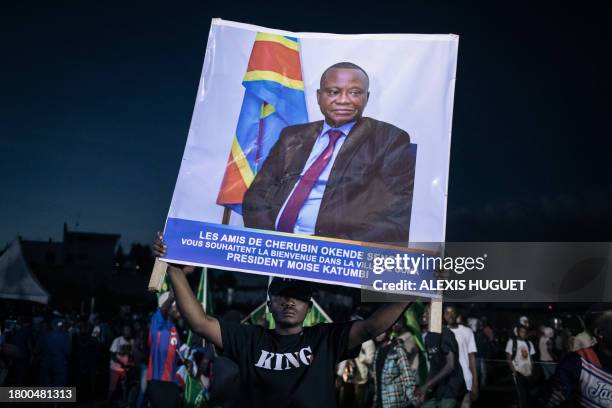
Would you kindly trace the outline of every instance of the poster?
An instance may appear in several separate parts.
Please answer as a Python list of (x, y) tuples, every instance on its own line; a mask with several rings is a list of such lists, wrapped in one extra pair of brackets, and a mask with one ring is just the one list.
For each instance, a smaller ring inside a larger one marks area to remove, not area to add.
[[(458, 43), (456, 35), (377, 34), (352, 35), (293, 33), (216, 19), (212, 20), (206, 54), (187, 142), (165, 227), (164, 238), (168, 248), (165, 261), (269, 275), (283, 276), (363, 288), (371, 287), (378, 276), (374, 271), (378, 258), (407, 255), (416, 259), (436, 255), (414, 243), (444, 242), (453, 101)], [(388, 279), (399, 282), (408, 274), (420, 280), (430, 277), (426, 273), (408, 268)]]

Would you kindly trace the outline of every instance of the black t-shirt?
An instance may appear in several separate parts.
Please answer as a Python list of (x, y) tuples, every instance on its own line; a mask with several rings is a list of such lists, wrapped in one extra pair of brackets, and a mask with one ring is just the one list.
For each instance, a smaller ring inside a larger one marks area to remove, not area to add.
[(233, 322), (224, 322), (220, 320), (223, 346), (222, 354), (236, 362), (239, 367), (243, 397), (249, 408), (264, 407), (321, 408), (336, 407), (335, 378), (335, 367), (342, 360), (358, 357), (360, 346), (348, 351), (348, 339), (352, 322), (337, 324), (320, 324), (304, 329), (302, 333), (294, 335), (280, 335), (256, 325), (244, 325)]
[(432, 391), (432, 396), (439, 398), (460, 398), (464, 396), (466, 392), (465, 383), (458, 357), (458, 345), (455, 336), (451, 330), (444, 326), (441, 333), (437, 333), (429, 332), (425, 337), (425, 345), (429, 367), (429, 378), (435, 376), (446, 364), (446, 357), (451, 350), (454, 355), (454, 368), (452, 372), (435, 385)]

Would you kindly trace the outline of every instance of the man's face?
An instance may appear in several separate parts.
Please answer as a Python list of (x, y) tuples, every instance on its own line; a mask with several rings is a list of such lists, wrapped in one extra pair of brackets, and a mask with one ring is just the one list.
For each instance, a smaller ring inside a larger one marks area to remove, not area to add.
[(406, 332), (404, 317), (402, 314), (399, 319), (394, 323), (392, 327), (392, 331), (396, 334), (400, 335)]
[(169, 308), (168, 314), (173, 321), (178, 321), (181, 317), (180, 313), (176, 305), (176, 303), (173, 303), (173, 304), (170, 309)]
[(367, 103), (369, 94), (368, 89), (368, 80), (364, 73), (357, 69), (337, 68), (329, 70), (321, 82), (321, 89), (317, 90), (317, 97), (318, 103), (327, 123), (333, 127), (338, 127), (358, 119), (361, 117)]
[(132, 335), (132, 331), (130, 326), (124, 326), (122, 330), (122, 333), (123, 337), (127, 339), (131, 339)]
[(279, 296), (274, 295), (270, 297), (269, 307), (276, 324), (281, 327), (292, 327), (301, 326), (305, 318), (309, 308), (309, 303), (305, 301), (291, 297)]
[(519, 327), (517, 331), (517, 334), (519, 338), (523, 340), (527, 339), (527, 332), (526, 328), (523, 327)]
[(448, 307), (444, 309), (443, 317), (447, 325), (454, 326), (456, 323), (456, 311), (454, 308)]
[(430, 310), (429, 306), (426, 306), (421, 317), (420, 326), (422, 328), (427, 328), (429, 325), (429, 320)]

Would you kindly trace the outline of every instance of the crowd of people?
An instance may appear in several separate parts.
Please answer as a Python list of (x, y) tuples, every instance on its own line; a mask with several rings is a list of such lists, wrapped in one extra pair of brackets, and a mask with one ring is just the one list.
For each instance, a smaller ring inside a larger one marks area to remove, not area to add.
[[(180, 337), (187, 338), (187, 332), (171, 323), (165, 325), (174, 332), (174, 338), (168, 339), (164, 347), (157, 347), (160, 339), (151, 338), (151, 334), (164, 334), (164, 324), (172, 318), (159, 316), (163, 308), (161, 304), (158, 309), (149, 313), (132, 313), (129, 306), (122, 306), (111, 319), (94, 313), (87, 315), (40, 308), (28, 316), (9, 315), (2, 319), (0, 342), (0, 386), (76, 386), (78, 401), (96, 402), (101, 405), (142, 407), (148, 405), (149, 395), (145, 392), (148, 388), (150, 393), (156, 391), (155, 381), (166, 374), (162, 354), (167, 354), (172, 342), (176, 346), (169, 382), (185, 386), (185, 367), (193, 368), (192, 362), (202, 363), (203, 357), (208, 351), (201, 346), (198, 350), (186, 346), (180, 349)], [(179, 321), (176, 313), (171, 317)], [(167, 307), (164, 313), (172, 313)], [(195, 376), (199, 370), (191, 370)], [(180, 371), (176, 362), (181, 363)]]
[[(486, 317), (467, 317), (454, 306), (446, 305), (443, 314), (444, 326), (441, 333), (428, 333), (428, 306), (418, 312), (418, 329), (408, 324), (404, 315), (390, 328), (375, 338), (362, 343), (357, 357), (343, 360), (336, 368), (337, 399), (340, 407), (468, 407), (479, 398), (480, 389), (490, 383), (499, 383), (504, 378), (512, 378), (514, 406), (523, 407), (562, 404), (580, 389), (582, 364), (592, 364), (610, 377), (610, 346), (604, 343), (610, 341), (610, 313), (607, 320), (586, 319), (582, 332), (572, 333), (562, 326), (544, 325), (534, 328), (526, 316), (520, 317), (513, 326), (502, 329), (493, 327)], [(79, 401), (98, 401), (115, 406), (198, 406), (233, 406), (231, 399), (239, 390), (231, 385), (213, 384), (217, 382), (235, 382), (236, 376), (224, 374), (233, 370), (217, 354), (211, 344), (204, 345), (200, 337), (189, 333), (182, 323), (172, 293), (160, 297), (158, 309), (148, 314), (133, 313), (125, 306), (110, 320), (94, 313), (88, 316), (42, 309), (31, 318), (8, 316), (3, 322), (1, 335), (0, 384), (18, 386), (77, 386)], [(609, 381), (593, 397), (612, 401)], [(215, 359), (220, 376), (213, 378), (212, 372)]]
[(3, 321), (1, 340), (2, 350), (2, 358), (0, 362), (0, 383), (13, 386), (76, 386), (78, 390), (79, 400), (103, 400), (113, 393), (117, 385), (116, 379), (110, 373), (117, 370), (120, 365), (127, 366), (128, 362), (125, 357), (129, 354), (129, 365), (135, 367), (146, 367), (149, 352), (147, 339), (149, 326), (149, 319), (147, 315), (129, 313), (129, 308), (124, 307), (112, 318), (108, 319), (98, 314), (82, 315), (72, 312), (62, 313), (57, 310), (40, 309), (31, 316), (7, 316)]
[[(370, 344), (364, 342), (359, 356), (355, 360), (343, 362), (339, 367), (338, 374), (339, 401), (341, 407), (375, 407), (379, 408), (428, 407), (468, 407), (479, 398), (479, 390), (490, 382), (499, 385), (511, 378), (511, 399), (498, 406), (532, 407), (551, 406), (580, 406), (585, 396), (592, 398), (595, 406), (612, 407), (612, 310), (583, 319), (585, 325), (580, 333), (572, 333), (567, 327), (543, 325), (534, 330), (526, 316), (520, 317), (513, 326), (503, 329), (491, 327), (486, 317), (466, 317), (453, 306), (445, 306), (443, 316), (445, 325), (441, 333), (428, 333), (428, 307), (421, 316), (420, 331), (405, 326), (403, 318), (390, 330), (380, 335)], [(597, 364), (590, 368), (600, 371), (598, 379), (587, 391), (579, 366), (588, 357)]]

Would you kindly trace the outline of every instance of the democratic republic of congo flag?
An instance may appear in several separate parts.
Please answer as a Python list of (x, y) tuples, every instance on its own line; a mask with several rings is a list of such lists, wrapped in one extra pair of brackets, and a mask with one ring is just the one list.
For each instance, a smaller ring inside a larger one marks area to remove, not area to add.
[(298, 39), (290, 37), (260, 32), (256, 36), (250, 57), (247, 70), (242, 83), (245, 88), (245, 92), (236, 130), (220, 190), (217, 199), (217, 204), (228, 207), (241, 214), (241, 205), (244, 195), (277, 139), (282, 129), (286, 126), (308, 122), (301, 68)]

